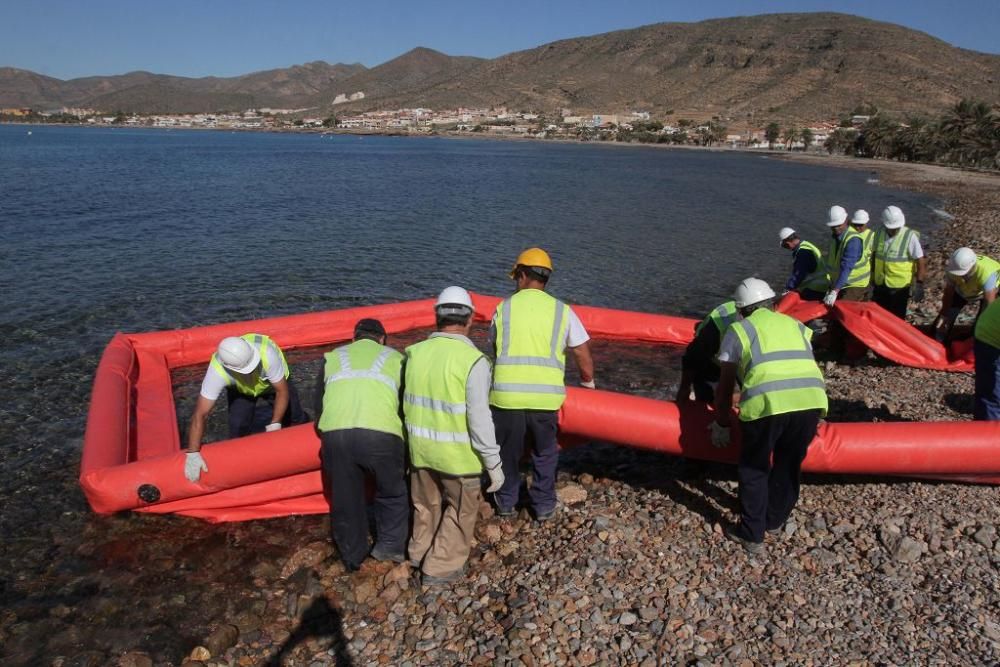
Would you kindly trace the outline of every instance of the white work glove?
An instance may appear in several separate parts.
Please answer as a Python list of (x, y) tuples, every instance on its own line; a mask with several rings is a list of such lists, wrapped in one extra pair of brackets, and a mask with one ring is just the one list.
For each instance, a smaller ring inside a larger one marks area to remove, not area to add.
[(833, 307), (837, 299), (838, 294), (838, 290), (831, 290), (826, 293), (823, 299), (824, 304), (829, 307)]
[(591, 389), (596, 389), (596, 385), (594, 379), (587, 381), (581, 380), (579, 384), (580, 387)]
[(727, 448), (731, 441), (731, 434), (729, 426), (724, 426), (713, 420), (710, 427), (712, 445), (717, 448)]
[(200, 479), (201, 472), (208, 472), (207, 466), (200, 452), (188, 452), (186, 456), (184, 472), (185, 476), (190, 483), (197, 483)]
[(281, 423), (276, 422), (268, 424), (265, 428), (265, 432), (271, 432), (280, 430), (282, 427)]
[(500, 462), (493, 469), (486, 469), (490, 480), (490, 485), (486, 488), (487, 493), (495, 493), (502, 487), (505, 481), (505, 477)]

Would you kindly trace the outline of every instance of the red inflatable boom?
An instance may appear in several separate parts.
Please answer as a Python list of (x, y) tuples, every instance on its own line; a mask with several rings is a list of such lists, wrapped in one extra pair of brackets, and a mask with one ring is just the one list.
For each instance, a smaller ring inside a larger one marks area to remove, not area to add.
[[(145, 334), (117, 334), (108, 346), (97, 369), (83, 449), (80, 482), (92, 508), (101, 514), (124, 510), (179, 514), (215, 521), (231, 521), (328, 511), (319, 471), (318, 440), (311, 424), (206, 445), (202, 450), (209, 469), (198, 484), (187, 482), (170, 377), (173, 369), (207, 362), (221, 338), (253, 331), (269, 335), (284, 349), (329, 346), (349, 340), (358, 318), (379, 318), (390, 334), (433, 325), (433, 300), (425, 300)], [(820, 472), (899, 474), (1000, 483), (1000, 424), (992, 423), (891, 424), (824, 424), (805, 462), (805, 470)], [(570, 389), (559, 419), (562, 434), (710, 460), (736, 461), (737, 445), (720, 451), (709, 446), (707, 407), (692, 403), (683, 405), (608, 392)], [(692, 339), (695, 321), (683, 318), (581, 306), (573, 307), (593, 337), (681, 345)], [(500, 299), (474, 294), (477, 321), (488, 321)], [(837, 306), (839, 316), (851, 319), (854, 303)], [(790, 304), (793, 308), (808, 309), (812, 304)]]

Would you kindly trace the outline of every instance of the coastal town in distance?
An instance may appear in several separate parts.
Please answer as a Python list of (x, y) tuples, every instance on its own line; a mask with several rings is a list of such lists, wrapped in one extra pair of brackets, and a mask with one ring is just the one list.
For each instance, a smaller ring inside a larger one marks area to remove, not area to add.
[(13, 121), (65, 122), (92, 125), (186, 129), (312, 131), (363, 134), (412, 135), (442, 134), (539, 139), (620, 140), (679, 145), (689, 144), (738, 148), (804, 149), (823, 144), (840, 127), (860, 127), (871, 118), (866, 114), (851, 114), (839, 121), (816, 121), (790, 133), (788, 129), (769, 137), (768, 127), (758, 127), (744, 121), (732, 125), (718, 117), (704, 123), (684, 118), (656, 119), (647, 110), (612, 113), (580, 113), (566, 107), (551, 115), (528, 111), (513, 111), (505, 107), (485, 108), (460, 107), (455, 109), (404, 108), (319, 117), (303, 115), (307, 110), (263, 108), (227, 113), (202, 113), (145, 115), (101, 112), (93, 109), (71, 108), (43, 111), (24, 108), (0, 108), (0, 120)]

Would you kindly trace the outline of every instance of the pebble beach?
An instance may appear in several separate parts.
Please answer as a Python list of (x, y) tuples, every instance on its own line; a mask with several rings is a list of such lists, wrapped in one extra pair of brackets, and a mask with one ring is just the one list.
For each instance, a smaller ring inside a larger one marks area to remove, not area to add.
[[(42, 511), (24, 494), (11, 494), (4, 521), (23, 525), (41, 512), (38, 531), (0, 544), (5, 605), (0, 612), (0, 652), (6, 665), (94, 666), (351, 665), (656, 665), (999, 664), (1000, 653), (1000, 490), (994, 487), (905, 479), (806, 475), (799, 504), (780, 535), (769, 536), (763, 556), (750, 556), (722, 533), (737, 511), (735, 468), (593, 443), (564, 452), (557, 485), (561, 506), (553, 520), (537, 524), (524, 510), (513, 519), (496, 517), (484, 502), (466, 578), (452, 587), (424, 588), (408, 565), (368, 561), (359, 573), (346, 574), (328, 538), (328, 518), (316, 516), (220, 525), (138, 514), (95, 518), (83, 502), (72, 465), (49, 481), (60, 501)], [(946, 258), (960, 244), (1000, 258), (1000, 176), (919, 165), (801, 156), (808, 163), (878, 171), (883, 184), (933, 194), (951, 217), (924, 238), (928, 259), (927, 299), (911, 313), (914, 323), (928, 323), (937, 313)], [(871, 356), (853, 365), (821, 360), (831, 400), (830, 421), (888, 421), (969, 420), (972, 412), (972, 375), (903, 368)], [(668, 399), (675, 387), (649, 384), (619, 389)]]

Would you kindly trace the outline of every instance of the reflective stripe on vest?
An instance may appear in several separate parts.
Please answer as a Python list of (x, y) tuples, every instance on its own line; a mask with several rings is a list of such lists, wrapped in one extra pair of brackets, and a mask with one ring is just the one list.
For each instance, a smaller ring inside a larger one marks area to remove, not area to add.
[(496, 320), (498, 347), (490, 400), (491, 405), (507, 409), (559, 410), (565, 399), (565, 344), (569, 321), (569, 307), (540, 290), (526, 289), (518, 292), (498, 305)]
[(740, 421), (749, 421), (784, 413), (813, 409), (820, 409), (824, 415), (828, 405), (823, 378), (808, 343), (812, 333), (804, 325), (790, 317), (760, 308), (747, 318), (733, 324), (732, 329), (743, 346), (742, 354), (737, 370), (742, 386), (740, 409)]
[(975, 339), (993, 347), (1000, 349), (1000, 299), (996, 299), (988, 306), (987, 306), (978, 319), (975, 325), (974, 335)]
[(844, 252), (850, 240), (858, 238), (862, 245), (862, 254), (851, 269), (844, 287), (865, 287), (869, 285), (871, 272), (870, 261), (871, 246), (864, 236), (849, 227), (845, 232), (841, 241), (833, 238), (827, 257), (825, 258), (831, 286), (835, 285), (840, 275), (840, 267)]
[(793, 253), (793, 260), (799, 252), (806, 251), (810, 252), (814, 255), (816, 262), (816, 267), (814, 271), (804, 278), (798, 286), (799, 289), (809, 289), (815, 291), (827, 291), (830, 282), (820, 249), (809, 241), (800, 241), (799, 245)]
[(267, 335), (251, 334), (240, 336), (257, 350), (260, 356), (260, 366), (249, 374), (235, 374), (224, 367), (218, 359), (216, 354), (212, 355), (209, 365), (225, 382), (227, 387), (234, 385), (241, 394), (253, 397), (258, 397), (273, 387), (266, 377), (270, 365), (266, 351), (268, 345), (272, 346), (278, 353), (284, 366), (284, 377), (286, 381), (290, 375), (290, 370), (283, 351)]
[(967, 300), (971, 300), (982, 297), (985, 284), (994, 273), (1000, 272), (1000, 263), (987, 256), (977, 256), (976, 266), (964, 276), (958, 276), (948, 273), (948, 278), (954, 285), (960, 295)]
[(696, 328), (696, 336), (708, 322), (712, 322), (718, 330), (721, 338), (727, 331), (729, 326), (738, 319), (736, 306), (734, 301), (728, 301), (718, 306), (709, 313)]
[(873, 280), (876, 285), (883, 285), (889, 288), (896, 289), (908, 286), (913, 280), (913, 263), (915, 259), (911, 257), (909, 250), (910, 243), (914, 235), (919, 239), (919, 233), (904, 226), (895, 236), (889, 237), (884, 228), (880, 228), (875, 234), (874, 243), (874, 255)]
[(467, 419), (466, 395), (469, 374), (473, 366), (484, 356), (479, 350), (464, 341), (444, 336), (435, 336), (406, 349), (405, 385), (403, 407), (408, 435), (410, 462), (412, 467), (429, 469), (456, 476), (476, 475), (482, 473), (482, 463), (471, 445)]
[(368, 339), (360, 339), (325, 354), (323, 408), (317, 426), (321, 432), (350, 429), (367, 429), (391, 434), (403, 438), (403, 428), (399, 413), (399, 390), (402, 368), (402, 355), (395, 350)]

